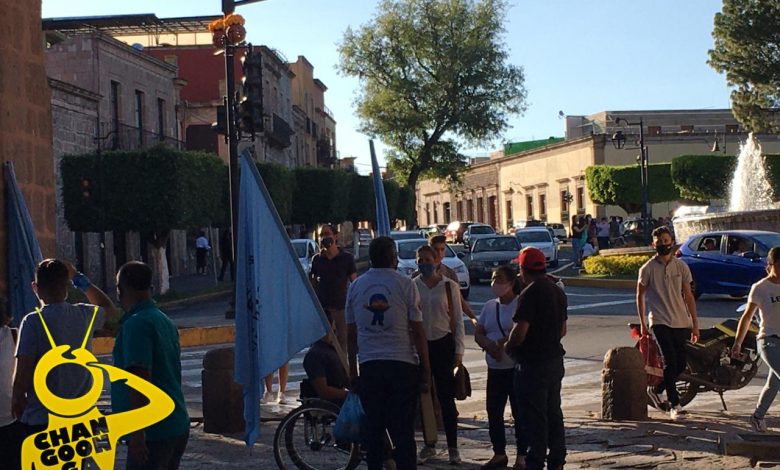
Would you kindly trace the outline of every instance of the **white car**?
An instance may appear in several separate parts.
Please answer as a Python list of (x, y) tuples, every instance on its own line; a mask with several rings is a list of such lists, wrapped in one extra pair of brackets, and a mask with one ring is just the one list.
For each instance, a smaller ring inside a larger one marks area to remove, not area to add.
[(514, 234), (521, 246), (521, 249), (527, 247), (534, 247), (540, 249), (544, 254), (549, 267), (557, 267), (559, 263), (558, 256), (558, 245), (561, 243), (559, 239), (553, 237), (547, 227), (530, 227), (518, 230)]
[(304, 270), (307, 275), (310, 273), (311, 267), (311, 260), (314, 255), (320, 251), (317, 243), (310, 239), (292, 239), (291, 243)]
[[(407, 276), (411, 276), (417, 269), (416, 252), (419, 247), (428, 244), (428, 241), (424, 239), (410, 239), (408, 240), (397, 240), (396, 245), (398, 256), (398, 271)], [(462, 294), (464, 298), (468, 298), (470, 290), (470, 282), (468, 270), (462, 260), (458, 258), (452, 248), (447, 245), (443, 263), (457, 274), (459, 286)]]

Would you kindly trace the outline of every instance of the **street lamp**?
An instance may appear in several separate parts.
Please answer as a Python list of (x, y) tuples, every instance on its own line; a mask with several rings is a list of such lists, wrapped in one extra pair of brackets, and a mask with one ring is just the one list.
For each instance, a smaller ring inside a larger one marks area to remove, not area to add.
[[(649, 184), (648, 175), (648, 150), (644, 141), (644, 129), (643, 120), (640, 116), (639, 122), (630, 122), (623, 118), (617, 117), (614, 123), (619, 125), (622, 121), (625, 126), (639, 126), (639, 145), (640, 153), (639, 157), (642, 201), (642, 222), (645, 241), (649, 241), (650, 237), (648, 232), (650, 227), (649, 220), (650, 212), (649, 207), (648, 188)], [(626, 138), (622, 131), (616, 131), (611, 140), (615, 148), (619, 150), (625, 148)]]

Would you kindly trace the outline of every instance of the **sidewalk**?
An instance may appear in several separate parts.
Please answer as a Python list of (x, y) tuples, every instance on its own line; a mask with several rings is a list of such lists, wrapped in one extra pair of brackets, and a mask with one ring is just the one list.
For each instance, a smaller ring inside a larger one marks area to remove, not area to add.
[[(651, 420), (646, 422), (603, 422), (585, 411), (566, 414), (566, 430), (568, 455), (566, 469), (613, 468), (700, 469), (704, 470), (752, 468), (748, 458), (719, 455), (719, 439), (747, 431), (745, 417), (719, 413), (693, 413), (684, 421), (672, 422), (665, 419), (666, 415), (651, 410)], [(181, 469), (208, 469), (228, 467), (239, 469), (276, 468), (272, 448), (272, 439), (278, 422), (266, 422), (261, 426), (261, 437), (250, 453), (238, 435), (223, 436), (203, 433), (201, 423), (193, 426)], [(463, 463), (457, 467), (449, 466), (441, 441), (438, 448), (445, 454), (421, 467), (437, 469), (476, 469), (490, 458), (492, 453), (488, 436), (485, 414), (468, 419), (460, 419), (459, 441)], [(126, 449), (122, 446), (118, 449), (117, 468), (121, 468)], [(780, 467), (775, 462), (758, 462), (761, 468)], [(507, 429), (508, 439), (511, 441), (511, 430)], [(514, 457), (510, 450), (510, 463)], [(422, 439), (418, 432), (418, 443)]]

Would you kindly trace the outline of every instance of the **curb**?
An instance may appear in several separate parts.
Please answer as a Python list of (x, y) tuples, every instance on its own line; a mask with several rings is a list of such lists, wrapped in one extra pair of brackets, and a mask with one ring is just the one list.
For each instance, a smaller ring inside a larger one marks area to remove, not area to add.
[(178, 307), (196, 303), (204, 302), (217, 299), (222, 297), (229, 296), (232, 292), (232, 288), (226, 290), (214, 292), (197, 296), (189, 297), (184, 298), (161, 303), (158, 303), (158, 307), (161, 309)]
[[(235, 341), (235, 329), (234, 325), (225, 325), (221, 326), (188, 328), (183, 328), (179, 329), (180, 348), (201, 346), (217, 344), (231, 343)], [(114, 346), (115, 338), (111, 337), (97, 337), (93, 339), (92, 350), (93, 354), (98, 355), (104, 355), (111, 354)]]
[(617, 289), (636, 289), (637, 282), (635, 280), (621, 279), (590, 279), (578, 277), (560, 277), (565, 286), (582, 287)]

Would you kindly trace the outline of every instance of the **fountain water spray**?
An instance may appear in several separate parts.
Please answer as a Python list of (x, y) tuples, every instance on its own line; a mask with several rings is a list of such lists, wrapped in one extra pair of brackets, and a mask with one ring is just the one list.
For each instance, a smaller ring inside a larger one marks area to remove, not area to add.
[(751, 132), (746, 142), (741, 145), (736, 168), (730, 186), (729, 211), (734, 212), (764, 210), (773, 208), (772, 194), (773, 190), (768, 180), (760, 145)]

